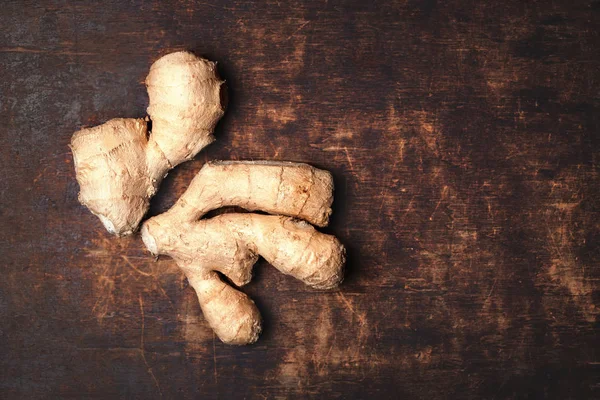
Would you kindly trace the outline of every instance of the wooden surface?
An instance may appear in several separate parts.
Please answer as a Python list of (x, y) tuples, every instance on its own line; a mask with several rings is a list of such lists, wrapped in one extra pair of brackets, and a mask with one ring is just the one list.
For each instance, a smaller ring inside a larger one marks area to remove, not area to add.
[[(10, 399), (55, 398), (424, 398), (600, 398), (599, 299), (600, 227), (599, 223), (600, 1), (365, 1), (247, 2), (139, 1), (56, 1), (3, 1), (0, 13), (0, 250), (2, 262), (0, 285), (0, 397)], [(201, 315), (195, 295), (171, 259), (152, 260), (138, 237), (115, 239), (104, 231), (98, 219), (78, 204), (72, 159), (67, 145), (74, 130), (116, 117), (144, 117), (148, 99), (143, 82), (152, 62), (163, 53), (185, 48), (219, 62), (220, 73), (229, 84), (230, 108), (217, 129), (217, 141), (195, 159), (171, 172), (151, 206), (153, 215), (168, 209), (207, 159), (289, 160), (306, 162), (333, 171), (337, 188), (333, 222), (328, 230), (348, 246), (348, 275), (339, 292), (316, 292), (260, 261), (254, 280), (244, 289), (257, 303), (265, 319), (265, 331), (256, 346), (230, 347), (217, 341)]]

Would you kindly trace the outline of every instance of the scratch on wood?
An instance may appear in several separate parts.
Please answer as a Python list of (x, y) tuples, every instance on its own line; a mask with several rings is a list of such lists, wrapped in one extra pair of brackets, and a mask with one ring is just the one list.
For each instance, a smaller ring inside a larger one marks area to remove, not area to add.
[(122, 259), (126, 261), (127, 265), (129, 266), (135, 271), (140, 274), (144, 276), (149, 277), (153, 276), (153, 275), (140, 270), (136, 267), (131, 262), (126, 255), (121, 255)]
[(301, 24), (299, 28), (295, 29), (297, 30), (289, 36), (286, 40), (287, 41), (291, 40), (295, 35), (307, 25), (311, 22), (309, 21), (307, 21), (302, 24)]
[(430, 221), (432, 221), (434, 215), (438, 209), (442, 201), (445, 200), (446, 195), (448, 190), (448, 186), (445, 185), (442, 189), (440, 197), (440, 199), (437, 204), (435, 208), (429, 218)]
[(350, 168), (350, 172), (352, 175), (352, 176), (356, 178), (356, 181), (353, 183), (357, 186), (358, 184), (361, 180), (360, 176), (355, 171), (353, 163), (348, 151), (348, 148), (344, 146), (343, 148), (347, 159), (349, 168)]
[(65, 55), (86, 56), (90, 56), (95, 55), (95, 53), (87, 52), (60, 51), (45, 50), (39, 49), (34, 49), (17, 46), (18, 47), (4, 47), (0, 48), (0, 52), (7, 53), (21, 53), (44, 54)]
[(218, 384), (218, 379), (217, 364), (216, 349), (216, 345), (215, 340), (216, 342), (215, 335), (214, 331), (212, 336), (213, 352), (213, 358), (214, 372), (214, 376), (215, 384)]
[(487, 296), (486, 297), (486, 301), (490, 298), (494, 290), (495, 286), (497, 282), (497, 278), (495, 278), (491, 288)]
[(391, 177), (395, 173), (398, 160), (397, 158), (396, 158), (392, 167), (392, 169), (389, 175), (390, 176), (385, 182), (384, 180), (383, 186), (384, 186), (380, 195), (381, 195), (381, 203), (379, 209), (379, 214), (381, 214), (381, 212), (385, 203), (385, 201), (389, 185), (389, 181), (390, 182), (392, 178)]
[(138, 268), (130, 261), (129, 257), (125, 255), (121, 255), (122, 258), (127, 264), (130, 267), (136, 272), (144, 276), (149, 277), (155, 282), (156, 287), (161, 294), (170, 304), (171, 308), (176, 309), (171, 299), (163, 288), (161, 283), (159, 279), (153, 274), (142, 271)]
[(352, 305), (343, 294), (342, 292), (338, 292), (338, 296), (343, 302), (353, 315), (355, 315), (362, 325), (366, 324), (365, 323), (364, 316), (361, 315), (357, 313)]
[(145, 353), (145, 346), (144, 342), (145, 330), (145, 316), (144, 309), (142, 293), (138, 295), (141, 317), (141, 325), (140, 348), (140, 352), (141, 356), (149, 374), (153, 380), (157, 389), (158, 389), (161, 399), (163, 395), (162, 391), (158, 381), (154, 374), (152, 369), (149, 365), (146, 358)]

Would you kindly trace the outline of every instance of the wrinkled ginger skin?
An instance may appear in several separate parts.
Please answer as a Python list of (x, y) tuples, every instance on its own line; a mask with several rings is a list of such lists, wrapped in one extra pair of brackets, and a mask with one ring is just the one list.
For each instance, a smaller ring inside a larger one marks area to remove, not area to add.
[[(321, 233), (308, 223), (287, 217), (255, 214), (251, 213), (241, 214), (231, 213), (200, 221), (173, 224), (153, 218), (144, 223), (141, 233), (143, 241), (153, 253), (170, 255), (182, 269), (197, 293), (201, 307), (210, 325), (223, 342), (235, 344), (247, 344), (256, 341), (260, 327), (260, 317), (253, 302), (242, 293), (218, 280), (215, 271), (221, 273), (238, 286), (248, 283), (252, 275), (252, 268), (259, 255), (284, 274), (290, 275), (317, 289), (332, 289), (342, 282), (345, 253), (343, 245), (333, 236)], [(231, 337), (232, 330), (238, 333)], [(221, 290), (213, 290), (218, 285)]]
[(257, 161), (216, 161), (205, 164), (190, 184), (186, 191), (164, 217), (188, 221), (197, 220), (209, 211), (226, 206), (238, 206), (250, 211), (260, 210), (272, 214), (287, 215), (305, 220), (317, 226), (322, 227), (328, 225), (333, 199), (333, 179), (330, 173), (302, 163)]
[(224, 81), (218, 78), (216, 63), (199, 58), (188, 52), (182, 51), (163, 56), (152, 65), (146, 80), (146, 85), (149, 97), (149, 106), (147, 111), (153, 123), (152, 138), (158, 145), (172, 166), (191, 159), (203, 148), (214, 141), (213, 131), (217, 122), (224, 115), (224, 108), (221, 102), (221, 92)]
[(221, 102), (222, 81), (218, 77), (214, 63), (199, 58), (188, 52), (177, 52), (162, 57), (153, 64), (146, 80), (150, 100), (148, 111), (153, 120), (152, 134), (148, 140), (147, 122), (140, 119), (117, 118), (95, 127), (82, 129), (74, 134), (71, 141), (77, 179), (80, 186), (79, 201), (99, 217), (108, 231), (119, 236), (132, 234), (149, 208), (149, 201), (170, 169), (183, 162), (192, 158), (204, 147), (214, 141), (213, 130), (225, 111)]
[(255, 304), (248, 296), (225, 283), (213, 272), (199, 277), (192, 270), (186, 273), (191, 286), (196, 290), (203, 315), (218, 337), (226, 344), (243, 345), (256, 342), (262, 330), (262, 318)]
[(169, 255), (185, 270), (191, 265), (207, 271), (217, 271), (228, 277), (235, 285), (242, 286), (251, 280), (251, 270), (259, 255), (264, 257), (268, 262), (283, 273), (292, 276), (317, 289), (330, 289), (337, 286), (341, 281), (344, 256), (343, 246), (334, 236), (321, 233), (308, 223), (288, 217), (256, 214), (252, 213), (228, 213), (209, 219), (186, 223), (171, 224), (152, 218), (143, 224), (142, 238), (155, 254)]
[[(261, 328), (260, 315), (253, 302), (244, 294), (221, 281), (217, 273), (224, 275), (235, 285), (242, 286), (249, 282), (252, 276), (252, 268), (260, 255), (283, 273), (292, 276), (317, 289), (331, 289), (340, 284), (343, 278), (345, 249), (335, 237), (321, 233), (308, 223), (298, 218), (323, 226), (328, 224), (333, 196), (333, 180), (329, 173), (305, 164), (282, 162), (258, 162), (237, 161), (233, 162), (215, 162), (206, 164), (194, 179), (186, 191), (171, 209), (146, 221), (141, 228), (142, 239), (149, 251), (156, 255), (163, 254), (172, 257), (187, 276), (190, 283), (197, 293), (200, 304), (208, 322), (223, 343), (246, 344), (256, 341)], [(206, 212), (225, 206), (238, 206), (250, 210), (258, 210), (280, 215), (266, 215), (250, 213), (228, 213), (209, 219), (199, 220)]]
[(127, 235), (133, 232), (148, 209), (149, 199), (154, 193), (168, 166), (166, 159), (155, 161), (156, 174), (149, 174), (146, 167), (147, 123), (140, 119), (113, 119), (102, 125), (77, 131), (72, 137), (71, 144), (77, 180), (80, 186), (79, 201), (100, 218), (109, 232), (119, 235)]

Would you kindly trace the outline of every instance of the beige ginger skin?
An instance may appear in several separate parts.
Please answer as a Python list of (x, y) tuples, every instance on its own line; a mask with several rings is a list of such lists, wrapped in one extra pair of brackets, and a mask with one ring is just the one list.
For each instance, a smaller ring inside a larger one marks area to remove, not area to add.
[[(317, 231), (311, 224), (322, 227), (328, 224), (333, 198), (333, 180), (329, 173), (304, 164), (280, 162), (212, 162), (204, 166), (184, 194), (170, 210), (145, 222), (141, 232), (144, 243), (153, 254), (170, 255), (183, 270), (196, 293), (205, 318), (223, 343), (246, 344), (256, 342), (261, 331), (261, 316), (253, 301), (231, 285), (242, 286), (250, 281), (254, 264), (261, 255), (277, 269), (300, 280), (317, 289), (330, 289), (342, 282), (345, 257), (345, 249), (336, 238)], [(119, 236), (133, 234), (149, 208), (149, 201), (170, 169), (191, 158), (214, 140), (213, 129), (224, 113), (222, 81), (217, 76), (215, 64), (186, 52), (177, 52), (162, 57), (153, 64), (146, 80), (149, 99), (148, 113), (152, 121), (152, 132), (149, 136), (147, 121), (140, 119), (117, 118), (95, 127), (83, 129), (74, 134), (71, 141), (77, 180), (80, 186), (79, 201), (99, 217), (108, 231)], [(273, 215), (249, 213), (232, 213), (202, 220), (205, 213), (226, 206), (238, 206), (250, 211), (262, 211)]]
[(215, 63), (199, 58), (189, 52), (175, 52), (162, 57), (151, 66), (146, 82), (149, 98), (148, 114), (152, 120), (152, 133), (148, 139), (147, 123), (141, 119), (116, 118), (96, 127), (82, 129), (74, 134), (71, 141), (77, 180), (80, 186), (79, 201), (99, 217), (108, 231), (119, 236), (132, 234), (149, 208), (149, 201), (170, 169), (183, 162), (191, 159), (203, 148), (214, 141), (213, 129), (224, 113), (222, 80), (217, 75)]
[[(252, 267), (260, 255), (281, 272), (294, 277), (317, 289), (333, 289), (343, 280), (345, 249), (335, 237), (319, 232), (308, 223), (294, 218), (300, 218), (319, 226), (327, 226), (333, 198), (333, 181), (329, 173), (304, 164), (277, 162), (213, 162), (205, 165), (176, 204), (167, 212), (150, 219), (143, 224), (141, 232), (144, 243), (153, 254), (163, 254), (171, 256), (185, 273), (191, 285), (195, 289), (205, 318), (222, 341), (231, 344), (248, 344), (256, 341), (261, 331), (260, 313), (251, 299), (222, 280), (218, 273), (222, 274), (238, 287), (251, 281)], [(280, 215), (266, 215), (250, 213), (231, 213), (204, 220), (199, 220), (206, 212), (220, 207), (233, 205)]]

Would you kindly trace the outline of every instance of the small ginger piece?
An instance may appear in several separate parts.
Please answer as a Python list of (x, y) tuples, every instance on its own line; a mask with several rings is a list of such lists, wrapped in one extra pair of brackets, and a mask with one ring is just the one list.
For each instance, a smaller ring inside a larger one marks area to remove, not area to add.
[(148, 113), (152, 120), (152, 133), (148, 139), (147, 123), (141, 119), (116, 118), (96, 127), (82, 129), (74, 134), (71, 141), (77, 180), (80, 186), (79, 201), (99, 217), (108, 231), (119, 236), (130, 234), (135, 231), (149, 207), (149, 201), (170, 169), (183, 162), (191, 159), (203, 148), (214, 141), (213, 129), (224, 113), (222, 81), (217, 75), (215, 63), (199, 58), (188, 52), (175, 52), (162, 57), (153, 64), (146, 80), (149, 97)]
[[(154, 254), (165, 254), (171, 256), (186, 275), (191, 285), (196, 291), (203, 313), (209, 324), (223, 342), (233, 344), (255, 343), (261, 330), (261, 316), (251, 299), (222, 280), (219, 273), (239, 287), (250, 281), (253, 266), (260, 255), (284, 274), (290, 275), (317, 289), (332, 289), (342, 281), (345, 258), (345, 249), (335, 237), (321, 233), (308, 223), (291, 217), (301, 218), (320, 226), (326, 226), (331, 212), (333, 182), (330, 174), (305, 164), (273, 162), (214, 162), (205, 165), (175, 205), (167, 212), (150, 219), (143, 224), (141, 234), (146, 247)], [(265, 215), (250, 213), (237, 213), (225, 214), (209, 219), (199, 220), (206, 212), (224, 206), (237, 206), (252, 210), (258, 210), (280, 215)]]

